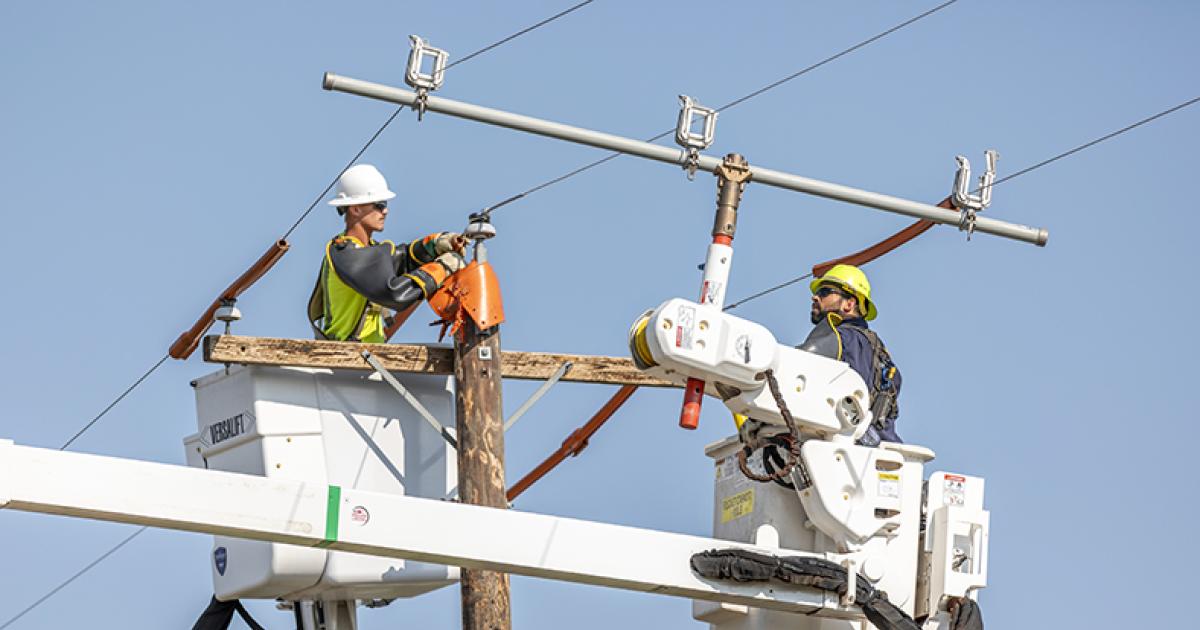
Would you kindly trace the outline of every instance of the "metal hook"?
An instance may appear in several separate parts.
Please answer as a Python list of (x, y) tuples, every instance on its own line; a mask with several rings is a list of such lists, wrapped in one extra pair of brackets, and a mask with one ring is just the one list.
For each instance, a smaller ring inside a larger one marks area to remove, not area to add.
[(954, 206), (959, 209), (961, 214), (958, 226), (961, 231), (966, 231), (969, 241), (975, 229), (977, 213), (987, 208), (991, 202), (993, 184), (995, 180), (996, 162), (998, 158), (998, 151), (989, 148), (985, 153), (986, 167), (985, 173), (979, 178), (979, 187), (974, 195), (970, 190), (970, 182), (971, 170), (970, 164), (966, 157), (961, 155), (954, 156), (958, 166), (955, 177), (951, 200)]
[[(448, 53), (444, 50), (429, 46), (420, 36), (410, 35), (412, 46), (408, 58), (405, 76), (405, 82), (416, 90), (418, 96), (416, 106), (419, 121), (423, 117), (429, 92), (437, 89), (442, 85), (448, 59)], [(432, 63), (431, 71), (427, 73), (421, 71), (426, 59), (430, 59)]]
[[(718, 114), (716, 110), (702, 106), (694, 102), (689, 96), (679, 95), (681, 106), (675, 136), (676, 143), (685, 149), (686, 154), (683, 167), (688, 173), (689, 180), (694, 180), (695, 173), (699, 165), (699, 151), (704, 149), (711, 145), (715, 137), (715, 127)], [(698, 116), (702, 118), (702, 130), (698, 132), (692, 131), (693, 121)]]

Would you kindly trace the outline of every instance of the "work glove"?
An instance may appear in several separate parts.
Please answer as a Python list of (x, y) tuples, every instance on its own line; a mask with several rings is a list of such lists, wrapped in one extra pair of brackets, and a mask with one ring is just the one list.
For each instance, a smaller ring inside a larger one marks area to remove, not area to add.
[(447, 253), (453, 252), (462, 253), (465, 247), (466, 239), (460, 234), (453, 232), (442, 232), (436, 236), (433, 243), (434, 247), (435, 255), (440, 256)]
[(436, 258), (436, 262), (439, 262), (446, 269), (448, 274), (452, 274), (464, 268), (467, 264), (463, 256), (455, 252), (451, 251), (441, 254)]

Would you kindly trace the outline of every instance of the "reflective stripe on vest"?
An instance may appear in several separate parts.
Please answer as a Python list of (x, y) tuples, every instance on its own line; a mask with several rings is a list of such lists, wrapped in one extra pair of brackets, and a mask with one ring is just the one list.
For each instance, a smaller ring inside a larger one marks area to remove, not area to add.
[[(319, 283), (323, 299), (323, 314), (321, 331), (326, 338), (335, 340), (358, 341), (369, 343), (384, 343), (386, 340), (381, 306), (368, 302), (367, 298), (353, 289), (339, 278), (333, 268), (328, 248), (334, 245), (332, 240), (327, 246), (320, 273)], [(361, 243), (351, 237), (345, 237), (361, 248)], [(382, 243), (394, 247), (390, 240)]]

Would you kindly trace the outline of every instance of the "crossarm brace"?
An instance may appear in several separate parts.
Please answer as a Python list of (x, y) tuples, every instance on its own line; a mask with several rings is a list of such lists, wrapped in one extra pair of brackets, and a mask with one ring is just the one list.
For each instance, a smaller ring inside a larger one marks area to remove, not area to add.
[(454, 448), (458, 447), (457, 440), (450, 430), (438, 421), (428, 409), (414, 396), (368, 351), (361, 352), (363, 358), (380, 376), (390, 386), (439, 433), (442, 438)]

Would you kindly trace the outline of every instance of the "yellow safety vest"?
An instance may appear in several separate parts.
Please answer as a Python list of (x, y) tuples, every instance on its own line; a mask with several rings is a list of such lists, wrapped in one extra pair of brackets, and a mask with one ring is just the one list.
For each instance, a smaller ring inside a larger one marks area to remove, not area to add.
[[(372, 303), (364, 296), (353, 289), (339, 278), (330, 260), (329, 249), (339, 238), (353, 242), (356, 247), (365, 247), (358, 239), (341, 234), (327, 244), (318, 279), (309, 303), (309, 319), (318, 338), (342, 341), (359, 341), (367, 343), (384, 343), (386, 339), (382, 306)], [(372, 240), (371, 246), (386, 245), (394, 255), (395, 245), (390, 241), (376, 242)]]

